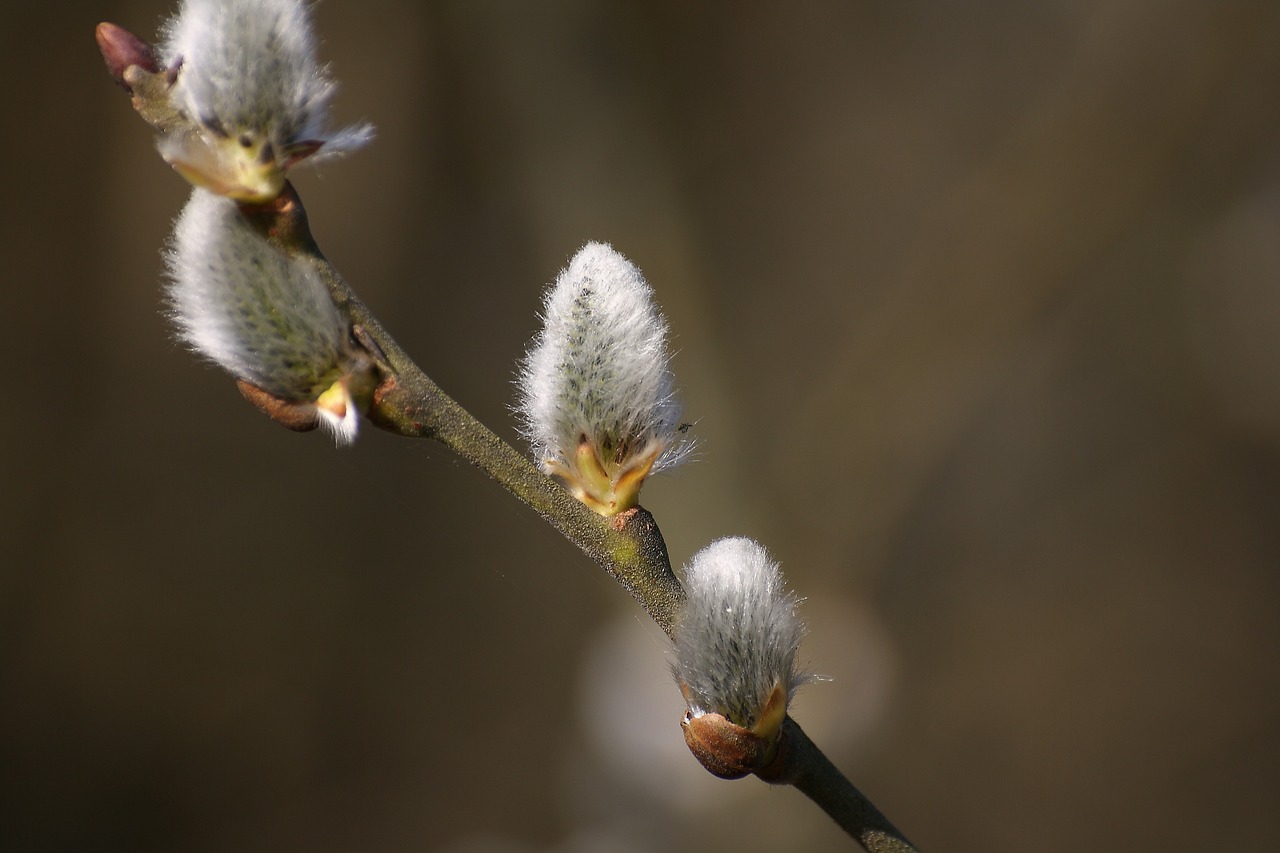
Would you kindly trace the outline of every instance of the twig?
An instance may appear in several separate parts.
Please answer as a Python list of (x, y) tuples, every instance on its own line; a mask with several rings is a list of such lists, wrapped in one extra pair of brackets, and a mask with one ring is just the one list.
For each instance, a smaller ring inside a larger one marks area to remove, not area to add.
[[(617, 580), (672, 639), (686, 597), (672, 570), (666, 545), (652, 515), (638, 505), (607, 520), (584, 505), (450, 398), (412, 361), (324, 257), (311, 234), (303, 205), (292, 185), (286, 182), (279, 197), (265, 204), (240, 204), (240, 212), (264, 238), (289, 254), (312, 264), (327, 286), (334, 301), (350, 322), (352, 338), (371, 356), (380, 376), (367, 417), (377, 426), (400, 436), (434, 438), (478, 467), (529, 506)], [(769, 784), (791, 784), (815, 802), (849, 834), (871, 853), (898, 853), (915, 850), (897, 829), (844, 777), (789, 716), (784, 721), (778, 750), (770, 765), (756, 773)], [(181, 132), (189, 120), (170, 106), (167, 95), (175, 71), (159, 68), (152, 47), (119, 27), (101, 23), (96, 35), (112, 76), (129, 92), (138, 114), (162, 132)]]
[(894, 825), (836, 768), (793, 719), (788, 716), (783, 724), (782, 740), (777, 758), (771, 766), (756, 774), (769, 784), (789, 784), (804, 794), (822, 809), (867, 850), (876, 853), (911, 853), (916, 849)]

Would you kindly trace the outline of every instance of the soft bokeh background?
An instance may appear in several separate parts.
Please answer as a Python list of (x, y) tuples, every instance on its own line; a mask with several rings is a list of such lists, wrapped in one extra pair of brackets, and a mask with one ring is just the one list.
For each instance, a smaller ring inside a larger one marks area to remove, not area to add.
[[(672, 323), (687, 411), (703, 444), (701, 461), (645, 490), (678, 563), (718, 535), (747, 534), (768, 544), (807, 603), (809, 664), (834, 680), (804, 689), (793, 712), (857, 783), (923, 848), (950, 851), (1273, 850), (1280, 846), (1280, 574), (1280, 5), (1273, 2), (807, 2), (783, 4), (327, 1), (317, 12), (326, 57), (343, 83), (337, 118), (373, 120), (381, 134), (371, 150), (297, 179), (319, 243), (435, 379), (507, 437), (513, 366), (533, 330), (541, 288), (586, 239), (608, 239), (646, 270)], [(441, 449), (368, 430), (350, 452), (280, 429), (242, 403), (230, 381), (177, 347), (159, 309), (160, 248), (187, 189), (153, 152), (152, 135), (105, 76), (91, 33), (103, 18), (150, 35), (168, 9), (158, 0), (74, 2), (6, 10), (3, 97), (5, 392), (0, 440), (0, 848), (7, 850), (244, 850), (642, 851), (847, 849), (833, 825), (795, 791), (711, 780), (684, 751), (663, 637), (616, 586), (508, 495)]]

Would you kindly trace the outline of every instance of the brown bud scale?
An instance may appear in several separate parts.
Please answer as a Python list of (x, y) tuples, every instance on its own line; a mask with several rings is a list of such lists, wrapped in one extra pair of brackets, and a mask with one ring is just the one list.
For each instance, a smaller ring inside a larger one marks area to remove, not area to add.
[(246, 400), (277, 423), (291, 430), (302, 432), (316, 429), (319, 424), (319, 417), (314, 405), (283, 400), (240, 378), (237, 382), (238, 390)]
[(722, 715), (709, 712), (696, 716), (686, 712), (681, 724), (686, 743), (697, 760), (712, 774), (722, 779), (737, 779), (768, 766), (776, 754), (777, 738), (767, 739), (733, 723)]

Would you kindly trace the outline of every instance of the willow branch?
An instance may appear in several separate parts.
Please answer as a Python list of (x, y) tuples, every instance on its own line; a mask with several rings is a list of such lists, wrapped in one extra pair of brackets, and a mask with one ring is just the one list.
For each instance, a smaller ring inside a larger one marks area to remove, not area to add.
[[(534, 510), (607, 571), (631, 594), (670, 638), (685, 595), (671, 569), (667, 549), (654, 518), (640, 506), (607, 520), (590, 510), (447, 395), (405, 353), (322, 254), (310, 234), (305, 211), (291, 183), (278, 200), (268, 206), (241, 206), (247, 218), (270, 240), (286, 251), (309, 258), (352, 323), (357, 338), (375, 359), (384, 376), (368, 416), (379, 427), (401, 436), (434, 438), (482, 470)], [(842, 774), (789, 716), (784, 723), (782, 747), (769, 768), (756, 774), (769, 783), (792, 785), (812, 800), (871, 853), (907, 853), (916, 849)]]
[(671, 568), (664, 540), (650, 513), (639, 506), (607, 520), (585, 506), (451, 398), (413, 362), (320, 251), (310, 232), (304, 207), (292, 185), (287, 183), (281, 197), (266, 205), (241, 205), (245, 217), (269, 240), (291, 255), (308, 258), (328, 287), (335, 302), (351, 321), (356, 339), (372, 355), (382, 376), (367, 418), (378, 427), (401, 436), (433, 438), (472, 463), (538, 513), (619, 582), (671, 638), (684, 596), (682, 589)]
[[(535, 511), (619, 582), (672, 639), (686, 595), (672, 570), (664, 540), (651, 514), (638, 506), (606, 520), (583, 504), (449, 397), (413, 362), (323, 255), (312, 237), (303, 205), (292, 185), (287, 182), (279, 198), (266, 204), (241, 204), (241, 213), (268, 240), (290, 255), (310, 262), (350, 322), (352, 336), (376, 364), (380, 380), (367, 415), (372, 424), (400, 436), (433, 438), (475, 465)], [(790, 717), (785, 718), (776, 758), (755, 774), (770, 784), (790, 784), (814, 801), (852, 837), (871, 853), (901, 853), (915, 849), (819, 750)], [(152, 46), (120, 28), (104, 22), (97, 29), (98, 43), (113, 78), (130, 94), (137, 113), (163, 133), (189, 129), (190, 119), (173, 109), (167, 95), (177, 70), (160, 68)], [(277, 413), (272, 416), (294, 428), (303, 428)]]

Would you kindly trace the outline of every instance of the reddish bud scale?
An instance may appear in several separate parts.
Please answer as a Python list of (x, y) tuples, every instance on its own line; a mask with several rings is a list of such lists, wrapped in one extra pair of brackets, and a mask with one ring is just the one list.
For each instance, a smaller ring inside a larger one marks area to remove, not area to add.
[(682, 731), (690, 751), (709, 773), (724, 779), (737, 779), (768, 767), (776, 755), (778, 743), (777, 731), (772, 738), (761, 737), (750, 730), (735, 724), (720, 714), (709, 712), (695, 716), (687, 712), (681, 721)]
[(128, 92), (132, 93), (132, 88), (126, 80), (126, 72), (128, 68), (136, 66), (151, 74), (159, 73), (160, 68), (153, 46), (123, 28), (108, 22), (101, 22), (95, 30), (96, 40), (109, 72), (118, 85)]
[(281, 399), (251, 383), (239, 378), (235, 383), (244, 399), (279, 424), (291, 430), (302, 432), (313, 430), (319, 426), (319, 418), (314, 404), (293, 402)]

